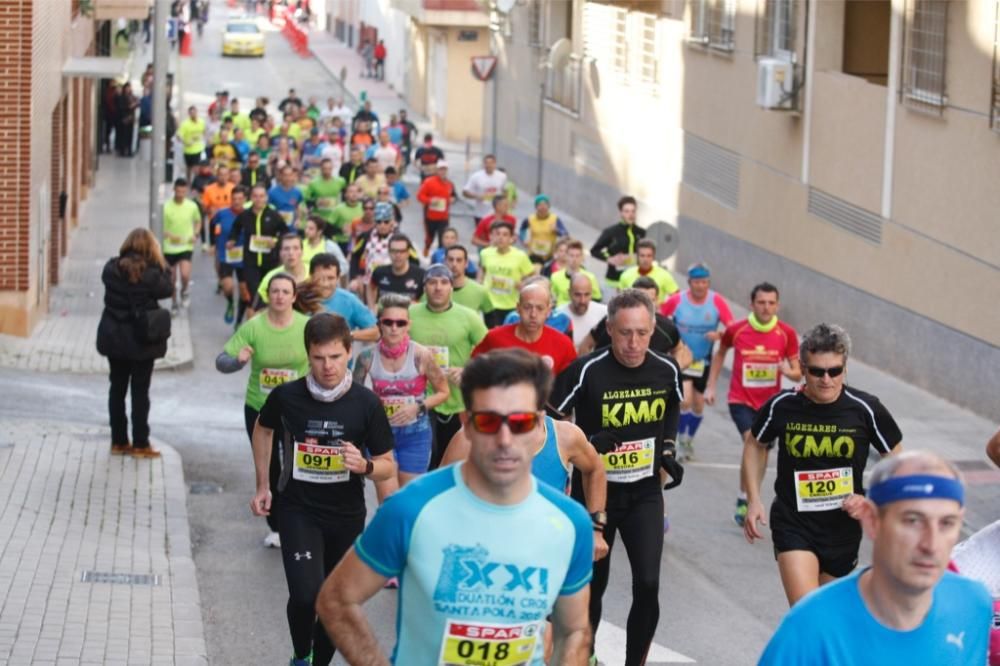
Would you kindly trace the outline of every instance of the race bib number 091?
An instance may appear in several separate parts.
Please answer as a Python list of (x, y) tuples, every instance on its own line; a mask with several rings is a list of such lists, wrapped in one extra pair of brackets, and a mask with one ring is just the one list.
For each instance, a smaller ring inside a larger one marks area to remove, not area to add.
[(296, 441), (294, 444), (295, 450), (293, 478), (299, 481), (324, 484), (345, 482), (349, 479), (350, 473), (345, 466), (341, 446), (327, 446)]
[(467, 624), (449, 621), (446, 626), (439, 666), (526, 666), (531, 664), (540, 632), (538, 624), (507, 625)]
[(655, 440), (651, 438), (622, 443), (614, 451), (602, 455), (608, 482), (628, 483), (654, 475), (653, 471), (655, 451)]
[(814, 471), (795, 471), (795, 477), (797, 508), (799, 512), (814, 511), (825, 511), (841, 508), (844, 500), (854, 492), (853, 471), (851, 467)]

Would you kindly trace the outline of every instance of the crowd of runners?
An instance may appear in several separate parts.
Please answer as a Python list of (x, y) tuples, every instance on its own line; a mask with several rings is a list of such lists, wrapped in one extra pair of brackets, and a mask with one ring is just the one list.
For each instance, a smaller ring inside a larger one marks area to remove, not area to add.
[[(367, 622), (361, 604), (384, 588), (399, 588), (395, 664), (591, 664), (616, 540), (623, 543), (632, 578), (626, 645), (615, 663), (644, 664), (657, 628), (666, 516), (663, 491), (680, 485), (730, 350), (733, 362), (726, 401), (743, 455), (733, 518), (751, 544), (769, 532), (788, 604), (794, 606), (761, 659), (768, 664), (985, 663), (993, 601), (982, 585), (943, 572), (962, 525), (963, 488), (959, 471), (933, 454), (901, 451), (903, 432), (878, 397), (846, 383), (851, 337), (834, 323), (817, 323), (801, 333), (779, 318), (780, 288), (767, 282), (744, 286), (749, 314), (740, 320), (712, 285), (712, 268), (703, 262), (686, 268), (684, 289), (657, 260), (657, 247), (638, 222), (637, 200), (624, 195), (615, 203), (618, 215), (590, 247), (573, 237), (546, 195), (536, 195), (530, 215), (516, 219), (517, 190), (491, 154), (460, 186), (451, 180), (444, 152), (401, 112), (380, 118), (367, 102), (353, 110), (337, 99), (301, 98), (294, 89), (276, 103), (261, 97), (248, 110), (223, 90), (207, 109), (191, 107), (178, 131), (187, 171), (164, 206), (163, 252), (176, 281), (175, 312), (189, 304), (192, 255), (214, 263), (221, 316), (236, 329), (215, 360), (223, 374), (249, 367), (244, 417), (257, 478), (251, 511), (268, 519), (267, 546), (280, 548), (289, 590), (287, 612), (294, 664), (329, 664), (336, 648), (351, 663), (388, 663)], [(981, 571), (998, 596), (997, 530), (970, 571)], [(770, 450), (778, 457), (774, 502), (766, 510), (762, 488)], [(863, 529), (876, 541), (872, 567), (856, 570)], [(365, 485), (371, 480), (380, 507), (366, 528)], [(454, 222), (458, 208), (472, 213), (474, 228), (465, 238)], [(882, 457), (866, 487), (862, 477), (871, 451)], [(420, 222), (420, 238), (401, 232), (404, 218)], [(603, 279), (586, 269), (587, 258), (606, 265)]]

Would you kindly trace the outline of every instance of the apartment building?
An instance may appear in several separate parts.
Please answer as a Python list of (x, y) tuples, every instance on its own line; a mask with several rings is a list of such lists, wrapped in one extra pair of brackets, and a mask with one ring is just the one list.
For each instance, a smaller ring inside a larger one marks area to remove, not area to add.
[[(499, 39), (497, 145), (500, 160), (523, 187), (537, 184), (541, 153), (541, 187), (560, 206), (598, 227), (615, 221), (615, 199), (624, 191), (640, 198), (640, 223), (665, 220), (679, 228), (678, 268), (700, 259), (711, 264), (716, 287), (737, 300), (748, 300), (751, 285), (766, 279), (781, 287), (782, 316), (801, 330), (822, 320), (841, 323), (853, 334), (856, 356), (980, 413), (995, 415), (1000, 384), (1000, 86), (998, 0), (521, 0), (492, 4)], [(551, 62), (551, 47), (562, 38), (573, 48)], [(487, 109), (486, 134), (494, 122)]]

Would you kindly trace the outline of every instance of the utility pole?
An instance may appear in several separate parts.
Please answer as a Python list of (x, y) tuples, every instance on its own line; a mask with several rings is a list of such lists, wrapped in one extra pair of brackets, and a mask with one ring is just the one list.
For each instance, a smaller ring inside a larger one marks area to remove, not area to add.
[(169, 67), (169, 41), (166, 34), (171, 4), (170, 0), (155, 0), (153, 12), (152, 30), (153, 48), (153, 65), (151, 159), (149, 201), (150, 229), (159, 240), (162, 236), (163, 228), (159, 197), (160, 188), (165, 179), (165, 168), (167, 148), (167, 121), (169, 92), (167, 88), (167, 75)]

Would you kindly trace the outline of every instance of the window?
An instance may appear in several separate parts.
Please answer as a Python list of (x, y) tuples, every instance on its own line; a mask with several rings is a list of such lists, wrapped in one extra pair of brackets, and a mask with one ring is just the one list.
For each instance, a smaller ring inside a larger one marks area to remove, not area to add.
[(638, 83), (651, 86), (657, 86), (659, 82), (657, 48), (658, 44), (657, 35), (657, 21), (655, 15), (643, 13), (635, 13), (634, 18), (636, 29), (638, 50), (635, 75)]
[(547, 73), (546, 100), (551, 103), (573, 114), (578, 115), (580, 111), (582, 74), (581, 57), (573, 53), (563, 67), (549, 69)]
[(758, 0), (756, 23), (755, 56), (777, 57), (795, 61), (796, 19), (795, 0)]
[(596, 61), (607, 83), (614, 85), (633, 86), (644, 86), (650, 93), (657, 94), (660, 81), (660, 22), (657, 14), (626, 9), (608, 4), (588, 1), (584, 6), (583, 29), (583, 52), (585, 57)]
[(947, 102), (945, 86), (945, 69), (947, 14), (948, 0), (907, 0), (905, 10), (904, 59), (902, 100), (908, 107), (941, 115)]
[(733, 51), (735, 44), (734, 36), (735, 30), (736, 0), (690, 0), (690, 33), (689, 38), (692, 43), (698, 44), (723, 51)]
[(995, 34), (993, 62), (993, 70), (990, 121), (990, 125), (994, 131), (1000, 132), (1000, 0), (998, 0), (996, 13)]
[(890, 28), (892, 12), (890, 0), (847, 0), (845, 5), (842, 72), (864, 78), (871, 83), (886, 86), (888, 78)]
[(535, 48), (539, 48), (543, 46), (542, 39), (542, 4), (543, 0), (531, 0), (528, 9), (528, 46)]
[(584, 6), (584, 55), (599, 62), (605, 71), (621, 75), (626, 74), (628, 69), (627, 52), (627, 10), (593, 2), (587, 2)]

